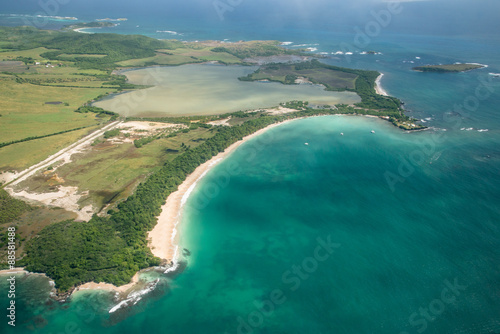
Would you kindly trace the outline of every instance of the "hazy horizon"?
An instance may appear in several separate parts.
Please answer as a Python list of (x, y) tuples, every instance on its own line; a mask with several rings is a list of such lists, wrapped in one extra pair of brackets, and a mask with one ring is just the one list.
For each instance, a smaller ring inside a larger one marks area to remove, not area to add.
[(181, 3), (166, 2), (158, 0), (147, 0), (140, 3), (131, 0), (119, 1), (113, 0), (105, 2), (96, 0), (82, 1), (53, 0), (45, 2), (30, 0), (21, 0), (14, 3), (4, 3), (0, 12), (4, 14), (44, 14), (60, 16), (76, 16), (82, 20), (94, 19), (98, 16), (124, 17), (133, 10), (137, 18), (143, 17), (160, 18), (167, 20), (176, 20), (180, 19), (191, 20), (223, 28), (232, 22), (242, 22), (253, 20), (270, 29), (274, 28), (309, 28), (313, 29), (318, 28), (343, 32), (354, 32), (356, 26), (362, 27), (369, 22), (378, 19), (374, 15), (388, 10), (388, 5), (397, 8), (397, 13), (390, 18), (390, 23), (383, 29), (388, 32), (445, 35), (495, 35), (500, 27), (498, 18), (500, 11), (500, 1), (490, 0), (474, 1), (453, 1), (447, 0), (411, 1), (356, 0), (348, 2), (319, 0), (308, 1), (302, 0), (289, 1), (279, 0), (271, 3), (260, 0), (255, 1), (197, 0), (188, 0)]

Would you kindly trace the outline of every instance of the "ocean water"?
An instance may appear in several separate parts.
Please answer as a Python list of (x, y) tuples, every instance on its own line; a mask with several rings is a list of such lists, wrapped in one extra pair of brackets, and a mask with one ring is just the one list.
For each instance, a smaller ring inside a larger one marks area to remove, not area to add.
[[(105, 7), (99, 12), (70, 3), (56, 15), (85, 19), (126, 17), (130, 20), (100, 32), (138, 33), (160, 38), (236, 40), (269, 39), (291, 42), (288, 47), (311, 47), (314, 53), (328, 52), (323, 61), (335, 65), (383, 71), (382, 85), (390, 94), (403, 100), (409, 115), (424, 120), (431, 130), (408, 134), (379, 119), (347, 116), (319, 117), (289, 122), (245, 143), (201, 180), (186, 204), (180, 229), (180, 245), (191, 253), (183, 258), (185, 269), (175, 276), (161, 275), (157, 288), (133, 306), (107, 313), (116, 303), (111, 295), (101, 292), (81, 294), (70, 303), (60, 304), (49, 301), (47, 281), (33, 276), (19, 279), (17, 328), (8, 328), (5, 319), (0, 323), (3, 333), (146, 333), (150, 332), (197, 333), (500, 333), (500, 106), (500, 80), (488, 74), (500, 72), (500, 45), (492, 8), (483, 9), (483, 17), (459, 15), (454, 12), (435, 21), (427, 20), (423, 28), (406, 18), (419, 13), (416, 8), (433, 4), (405, 4), (405, 13), (365, 44), (356, 43), (355, 27), (365, 28), (373, 19), (365, 8), (353, 24), (338, 26), (326, 17), (318, 16), (316, 21), (282, 21), (275, 10), (260, 20), (246, 11), (251, 20), (243, 18), (245, 8), (261, 13), (247, 1), (220, 20), (210, 11), (204, 21), (198, 10), (177, 19), (168, 9), (152, 17), (120, 7), (113, 10)], [(474, 62), (486, 64), (488, 68), (457, 74), (418, 73), (410, 70), (415, 65), (452, 62)], [(1, 12), (32, 15), (36, 12), (9, 7)], [(60, 19), (53, 19), (49, 27), (61, 26)], [(6, 305), (7, 297), (0, 293), (0, 305)], [(0, 291), (7, 291), (4, 279), (0, 280)], [(378, 55), (360, 54), (371, 50), (383, 53)], [(332, 54), (351, 51), (352, 55)]]

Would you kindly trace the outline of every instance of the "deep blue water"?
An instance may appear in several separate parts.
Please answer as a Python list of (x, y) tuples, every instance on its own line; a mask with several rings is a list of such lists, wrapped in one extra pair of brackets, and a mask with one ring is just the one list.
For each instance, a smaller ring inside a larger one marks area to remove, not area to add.
[[(325, 117), (291, 122), (245, 144), (211, 171), (200, 183), (187, 204), (181, 229), (181, 245), (191, 251), (185, 272), (174, 278), (163, 277), (158, 288), (135, 306), (109, 315), (110, 297), (103, 294), (90, 294), (65, 305), (47, 304), (46, 281), (26, 277), (19, 288), (20, 326), (14, 332), (58, 333), (63, 332), (104, 333), (170, 332), (179, 333), (500, 333), (500, 121), (500, 80), (488, 74), (500, 72), (500, 39), (498, 35), (498, 1), (481, 1), (470, 7), (460, 1), (452, 11), (450, 1), (401, 4), (405, 9), (368, 41), (355, 34), (376, 22), (369, 10), (386, 10), (387, 3), (371, 7), (332, 3), (322, 12), (319, 0), (302, 9), (245, 1), (225, 13), (222, 21), (210, 1), (187, 5), (163, 5), (136, 7), (129, 3), (72, 2), (60, 6), (56, 16), (75, 16), (81, 20), (127, 17), (119, 26), (95, 31), (146, 35), (157, 38), (190, 40), (237, 40), (268, 39), (292, 42), (288, 47), (310, 47), (327, 54), (323, 61), (334, 65), (377, 70), (385, 74), (381, 83), (389, 94), (402, 99), (410, 116), (425, 120), (431, 131), (407, 134), (378, 119), (359, 117)], [(455, 62), (473, 62), (489, 65), (485, 69), (455, 74), (418, 73), (411, 70), (414, 65)], [(25, 7), (27, 1), (2, 7), (4, 14), (37, 15), (40, 6)], [(221, 182), (231, 163), (240, 166), (229, 182)], [(43, 27), (55, 29), (72, 21), (50, 20)], [(19, 24), (20, 18), (0, 16), (0, 24)], [(325, 248), (315, 251), (329, 239), (334, 244), (330, 255)], [(383, 53), (379, 55), (360, 54), (371, 50)], [(352, 55), (332, 54), (351, 50)], [(216, 196), (208, 196), (215, 188)]]

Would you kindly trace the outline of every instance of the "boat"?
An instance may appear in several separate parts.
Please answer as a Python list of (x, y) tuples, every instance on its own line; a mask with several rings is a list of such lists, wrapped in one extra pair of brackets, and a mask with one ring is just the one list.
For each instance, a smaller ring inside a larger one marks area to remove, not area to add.
[(370, 130), (372, 131), (370, 132), (374, 134), (376, 132), (374, 130)]
[(343, 134), (345, 133), (341, 133), (341, 136), (345, 135)]
[(305, 143), (306, 146), (310, 145), (308, 144), (310, 143)]

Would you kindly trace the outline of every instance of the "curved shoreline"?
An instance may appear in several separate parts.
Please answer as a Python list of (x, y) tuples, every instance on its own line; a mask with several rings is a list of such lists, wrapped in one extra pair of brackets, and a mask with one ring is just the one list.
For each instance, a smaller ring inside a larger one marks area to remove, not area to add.
[[(315, 117), (334, 116), (351, 116), (343, 114), (330, 114), (328, 115), (314, 115), (295, 118), (272, 124), (253, 133), (230, 145), (226, 149), (199, 166), (180, 184), (177, 190), (169, 195), (165, 203), (161, 208), (161, 212), (157, 219), (157, 223), (153, 229), (148, 232), (148, 246), (153, 254), (166, 262), (170, 261), (170, 266), (166, 267), (165, 273), (177, 270), (179, 263), (179, 249), (177, 227), (182, 218), (183, 207), (199, 181), (217, 164), (232, 153), (241, 145), (253, 138), (258, 136), (275, 127), (294, 121)], [(111, 309), (112, 313), (138, 296), (142, 295), (146, 291), (151, 291), (157, 285), (158, 279), (152, 284), (141, 279), (139, 274), (152, 270), (165, 269), (164, 265), (160, 267), (149, 267), (136, 272), (129, 283), (119, 286), (103, 282), (88, 282), (75, 287), (64, 293), (58, 294), (54, 283), (52, 283), (56, 299), (62, 302), (66, 301), (78, 291), (106, 291), (115, 294), (120, 302)], [(29, 272), (20, 267), (12, 270), (0, 270), (0, 276), (5, 275), (23, 273), (29, 275), (34, 274), (46, 277), (49, 281), (53, 282), (46, 274)], [(358, 115), (361, 116), (379, 118), (378, 116), (368, 115)]]
[(381, 83), (381, 79), (382, 79), (384, 75), (382, 72), (377, 78), (375, 82), (375, 90), (377, 94), (385, 96), (389, 96), (387, 92), (382, 88)]
[[(162, 208), (161, 214), (157, 217), (158, 222), (154, 228), (148, 234), (148, 243), (152, 253), (162, 259), (167, 261), (171, 261), (171, 266), (166, 269), (165, 273), (176, 270), (178, 266), (179, 257), (177, 239), (178, 241), (177, 225), (181, 221), (182, 213), (182, 209), (187, 200), (199, 181), (217, 164), (236, 150), (241, 145), (251, 139), (262, 134), (268, 130), (286, 123), (304, 118), (300, 117), (272, 124), (249, 135), (234, 143), (218, 154), (198, 167), (179, 185), (178, 190), (170, 194)], [(75, 287), (67, 293), (62, 294), (60, 298), (64, 300), (68, 297), (79, 291), (91, 290), (98, 291), (106, 291), (116, 293), (121, 296), (122, 300), (126, 300), (127, 295), (139, 286), (140, 280), (139, 274), (152, 268), (146, 268), (136, 273), (132, 278), (130, 283), (120, 286), (102, 282), (88, 282)], [(21, 268), (16, 268), (13, 270), (1, 270), (0, 275), (7, 275), (14, 273), (35, 274), (45, 276), (49, 280), (51, 279), (44, 274), (31, 273)]]
[(171, 193), (164, 204), (156, 226), (148, 234), (149, 246), (153, 254), (161, 259), (171, 261), (173, 265), (165, 272), (168, 272), (176, 269), (179, 261), (179, 251), (177, 227), (182, 217), (182, 210), (184, 205), (199, 181), (215, 166), (221, 161), (232, 153), (241, 145), (251, 139), (273, 128), (292, 121), (298, 120), (303, 118), (296, 118), (278, 123), (272, 124), (249, 135), (227, 147), (224, 151), (218, 154), (196, 168), (194, 172), (188, 176), (175, 192)]

